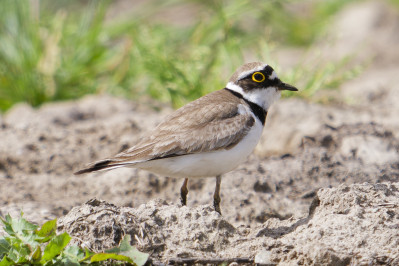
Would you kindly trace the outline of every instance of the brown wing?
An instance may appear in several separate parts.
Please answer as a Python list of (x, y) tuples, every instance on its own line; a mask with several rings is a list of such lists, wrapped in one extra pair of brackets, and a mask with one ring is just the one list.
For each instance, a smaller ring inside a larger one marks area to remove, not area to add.
[(220, 149), (228, 149), (234, 147), (248, 132), (253, 125), (255, 121), (249, 114), (238, 114), (238, 104), (242, 103), (240, 99), (223, 90), (209, 94), (194, 101), (179, 109), (166, 118), (164, 122), (157, 126), (153, 132), (146, 138), (141, 141), (135, 146), (122, 153), (118, 154), (116, 158), (124, 160), (148, 160), (165, 157), (204, 152)]
[(122, 159), (123, 161), (146, 160), (150, 160), (173, 156), (197, 153), (202, 152), (207, 152), (220, 149), (229, 149), (233, 147), (245, 136), (253, 125), (255, 121), (253, 117), (249, 115), (237, 115), (221, 120), (215, 120), (210, 122), (206, 125), (202, 125), (192, 126), (188, 128), (182, 128), (176, 131), (164, 131), (163, 134), (157, 134), (141, 145), (115, 156), (115, 159)]
[(246, 135), (255, 122), (254, 118), (248, 113), (240, 114), (238, 106), (243, 101), (225, 90), (221, 90), (207, 95), (196, 100), (179, 109), (170, 115), (150, 133), (148, 137), (143, 138), (137, 145), (113, 157), (97, 162), (78, 172), (78, 174), (88, 172), (109, 168), (118, 167), (128, 164), (174, 156), (204, 152), (221, 149), (229, 149), (235, 146)]

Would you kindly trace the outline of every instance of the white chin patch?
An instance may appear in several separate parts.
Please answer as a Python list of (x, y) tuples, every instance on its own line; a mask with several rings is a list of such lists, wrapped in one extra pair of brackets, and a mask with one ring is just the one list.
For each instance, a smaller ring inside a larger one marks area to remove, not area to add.
[(237, 92), (241, 94), (245, 99), (249, 101), (257, 104), (262, 107), (266, 110), (268, 110), (271, 105), (277, 100), (281, 97), (281, 93), (277, 88), (273, 87), (266, 88), (262, 89), (256, 89), (249, 92), (244, 92), (242, 88), (239, 86), (231, 82), (229, 82), (225, 87), (229, 89)]

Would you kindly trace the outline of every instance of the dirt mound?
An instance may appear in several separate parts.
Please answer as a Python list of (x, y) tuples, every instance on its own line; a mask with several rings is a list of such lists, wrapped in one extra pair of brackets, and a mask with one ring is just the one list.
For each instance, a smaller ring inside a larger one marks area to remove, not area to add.
[(126, 234), (131, 235), (132, 243), (141, 250), (150, 253), (153, 262), (186, 262), (201, 261), (204, 257), (206, 262), (214, 261), (236, 261), (274, 264), (275, 263), (304, 264), (326, 264), (330, 265), (399, 263), (399, 249), (397, 245), (397, 226), (399, 206), (399, 183), (384, 183), (373, 185), (366, 183), (347, 186), (343, 184), (337, 188), (319, 190), (314, 200), (308, 216), (288, 219), (284, 221), (274, 218), (255, 228), (235, 227), (208, 206), (199, 206), (192, 208), (184, 206), (170, 205), (163, 201), (153, 200), (136, 208), (118, 207), (107, 202), (94, 199), (81, 206), (73, 208), (71, 212), (59, 220), (59, 230), (69, 232), (76, 243), (98, 251), (117, 245)]

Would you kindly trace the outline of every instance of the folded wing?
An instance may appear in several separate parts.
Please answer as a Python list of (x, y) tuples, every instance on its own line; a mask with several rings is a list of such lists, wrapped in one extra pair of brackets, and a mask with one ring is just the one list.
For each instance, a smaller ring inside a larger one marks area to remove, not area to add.
[(176, 111), (166, 118), (164, 122), (159, 125), (146, 137), (133, 147), (112, 157), (91, 164), (74, 174), (81, 174), (94, 171), (110, 169), (126, 166), (133, 166), (142, 162), (189, 154), (209, 152), (222, 149), (230, 149), (236, 145), (240, 140), (246, 136), (250, 129), (255, 124), (255, 119), (247, 112), (242, 112), (243, 107), (239, 105), (241, 100), (228, 98), (224, 94), (216, 95), (222, 91), (217, 91), (192, 102)]

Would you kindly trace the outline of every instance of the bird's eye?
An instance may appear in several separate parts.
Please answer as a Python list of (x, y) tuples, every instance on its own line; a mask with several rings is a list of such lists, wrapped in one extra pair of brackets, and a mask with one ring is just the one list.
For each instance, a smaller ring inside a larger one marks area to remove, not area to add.
[(252, 80), (259, 83), (264, 81), (265, 79), (265, 75), (263, 73), (259, 72), (255, 72), (254, 74), (253, 72), (252, 79)]

